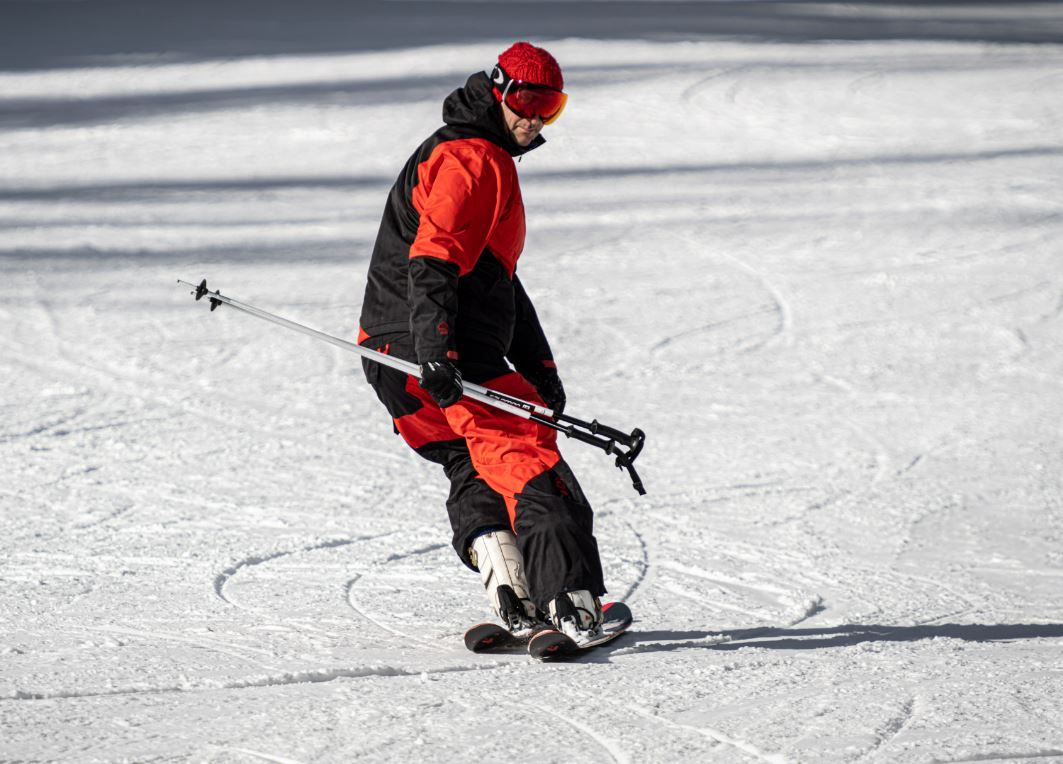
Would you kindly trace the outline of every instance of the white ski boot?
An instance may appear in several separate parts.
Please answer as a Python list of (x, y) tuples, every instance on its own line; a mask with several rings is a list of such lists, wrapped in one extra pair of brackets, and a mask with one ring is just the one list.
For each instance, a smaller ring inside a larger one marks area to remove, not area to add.
[(524, 560), (517, 546), (516, 536), (510, 531), (502, 530), (484, 534), (474, 539), (469, 554), (472, 564), (478, 567), (492, 608), (510, 632), (518, 636), (530, 635), (534, 630), (542, 627), (536, 607), (530, 597), (524, 571)]
[(550, 620), (558, 631), (563, 633), (581, 645), (601, 634), (601, 626), (603, 619), (601, 603), (598, 597), (593, 596), (587, 589), (559, 594), (549, 605)]

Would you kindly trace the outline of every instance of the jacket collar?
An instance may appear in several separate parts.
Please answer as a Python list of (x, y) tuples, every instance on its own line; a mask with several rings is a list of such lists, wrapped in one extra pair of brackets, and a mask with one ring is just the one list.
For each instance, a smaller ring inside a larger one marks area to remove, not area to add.
[(541, 134), (530, 144), (525, 147), (519, 145), (505, 128), (501, 108), (492, 91), (493, 85), (488, 75), (482, 71), (470, 76), (464, 87), (456, 89), (445, 100), (443, 106), (443, 120), (447, 125), (461, 129), (469, 129), (505, 149), (511, 156), (518, 157), (542, 145), (545, 141)]

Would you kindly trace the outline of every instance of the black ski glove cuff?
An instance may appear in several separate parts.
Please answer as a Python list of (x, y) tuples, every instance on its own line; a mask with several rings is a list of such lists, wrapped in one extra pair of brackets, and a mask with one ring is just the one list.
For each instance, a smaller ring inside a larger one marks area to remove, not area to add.
[(567, 400), (563, 385), (556, 370), (552, 368), (542, 368), (533, 377), (525, 375), (526, 379), (533, 385), (547, 406), (557, 415), (563, 413)]
[(456, 403), (463, 395), (463, 385), (460, 370), (449, 360), (442, 361), (431, 361), (420, 364), (420, 387), (428, 392), (441, 408), (445, 408)]

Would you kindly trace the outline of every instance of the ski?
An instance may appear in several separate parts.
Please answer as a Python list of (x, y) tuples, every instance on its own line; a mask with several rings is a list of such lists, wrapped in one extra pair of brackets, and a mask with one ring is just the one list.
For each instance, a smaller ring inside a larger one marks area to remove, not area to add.
[(536, 633), (527, 643), (529, 655), (540, 661), (554, 660), (576, 656), (596, 647), (609, 643), (626, 632), (633, 620), (631, 611), (625, 604), (616, 601), (603, 605), (603, 621), (601, 635), (584, 643), (579, 643), (568, 636), (554, 629), (549, 629)]
[(465, 645), (472, 652), (496, 652), (517, 651), (526, 647), (532, 634), (522, 635), (514, 634), (504, 627), (495, 623), (480, 623), (468, 629), (465, 633), (464, 639)]

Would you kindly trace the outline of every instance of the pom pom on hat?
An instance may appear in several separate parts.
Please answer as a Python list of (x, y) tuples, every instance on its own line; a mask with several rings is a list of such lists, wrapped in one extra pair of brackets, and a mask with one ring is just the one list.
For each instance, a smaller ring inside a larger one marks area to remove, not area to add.
[(498, 64), (510, 78), (545, 86), (558, 90), (563, 90), (563, 78), (560, 66), (549, 52), (527, 42), (516, 42), (499, 56)]

